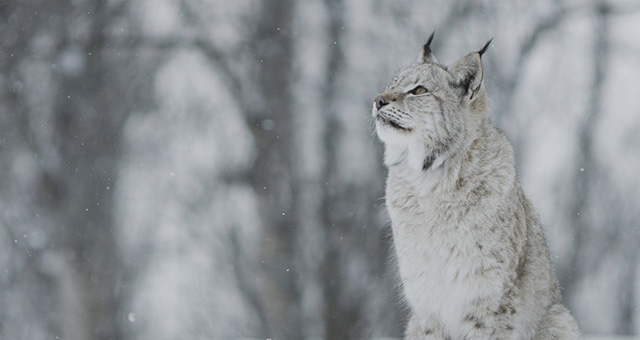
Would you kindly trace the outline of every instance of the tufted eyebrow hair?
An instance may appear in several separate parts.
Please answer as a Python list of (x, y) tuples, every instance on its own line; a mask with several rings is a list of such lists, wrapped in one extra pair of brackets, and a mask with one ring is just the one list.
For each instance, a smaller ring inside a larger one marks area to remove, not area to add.
[(398, 89), (403, 91), (404, 92), (411, 89), (412, 88), (417, 84), (419, 84), (421, 78), (418, 76), (412, 76), (410, 77), (406, 77), (400, 81), (397, 85)]

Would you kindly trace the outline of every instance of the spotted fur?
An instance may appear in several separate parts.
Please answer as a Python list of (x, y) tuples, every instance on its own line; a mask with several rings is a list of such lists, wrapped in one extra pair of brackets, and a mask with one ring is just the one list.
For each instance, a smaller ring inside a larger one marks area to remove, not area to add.
[[(488, 99), (483, 83), (482, 56), (489, 44), (478, 52), (471, 53), (449, 66), (440, 65), (433, 56), (428, 43), (420, 51), (417, 63), (399, 73), (392, 84), (374, 100), (373, 115), (378, 136), (385, 144), (384, 162), (389, 169), (386, 190), (386, 203), (391, 219), (400, 276), (406, 301), (412, 312), (406, 330), (406, 339), (470, 340), (475, 339), (546, 339), (569, 340), (581, 338), (575, 321), (562, 304), (557, 281), (539, 219), (518, 183), (512, 147), (505, 137), (488, 119)], [(419, 85), (428, 91), (416, 90)]]

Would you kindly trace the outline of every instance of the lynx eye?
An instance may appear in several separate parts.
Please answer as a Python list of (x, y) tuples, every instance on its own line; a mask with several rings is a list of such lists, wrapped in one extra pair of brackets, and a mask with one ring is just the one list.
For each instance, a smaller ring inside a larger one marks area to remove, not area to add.
[(429, 91), (424, 87), (425, 86), (419, 85), (412, 89), (413, 90), (408, 91), (409, 94), (418, 95), (427, 93)]

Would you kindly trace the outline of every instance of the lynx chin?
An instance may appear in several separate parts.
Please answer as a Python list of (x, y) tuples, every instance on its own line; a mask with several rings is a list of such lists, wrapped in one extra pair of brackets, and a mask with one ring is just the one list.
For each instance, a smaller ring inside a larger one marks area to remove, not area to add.
[(377, 133), (385, 146), (384, 162), (388, 169), (386, 188), (386, 205), (390, 215), (404, 298), (411, 311), (405, 334), (406, 339), (468, 340), (477, 339), (558, 339), (580, 339), (581, 335), (576, 322), (562, 303), (558, 284), (538, 216), (520, 186), (516, 173), (513, 149), (505, 137), (488, 119), (488, 99), (483, 80), (482, 56), (489, 46), (490, 41), (479, 51), (468, 54), (450, 66), (439, 65), (430, 49), (433, 33), (419, 53), (417, 63), (400, 72), (389, 87), (374, 99), (373, 112)]

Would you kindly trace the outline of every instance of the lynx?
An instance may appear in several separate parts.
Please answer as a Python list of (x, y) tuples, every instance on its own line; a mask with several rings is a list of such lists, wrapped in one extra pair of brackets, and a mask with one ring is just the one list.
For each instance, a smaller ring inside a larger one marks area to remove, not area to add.
[(433, 33), (421, 50), (416, 64), (400, 72), (389, 87), (374, 99), (373, 114), (377, 134), (385, 145), (384, 162), (388, 169), (386, 188), (386, 205), (391, 218), (395, 249), (404, 296), (411, 313), (405, 332), (405, 339), (471, 340), (476, 339), (579, 339), (581, 335), (576, 322), (562, 303), (558, 284), (538, 216), (518, 183), (512, 146), (488, 118), (488, 99), (483, 80), (482, 56), (489, 46), (491, 40), (479, 51), (468, 54), (450, 66), (440, 65), (430, 50)]

